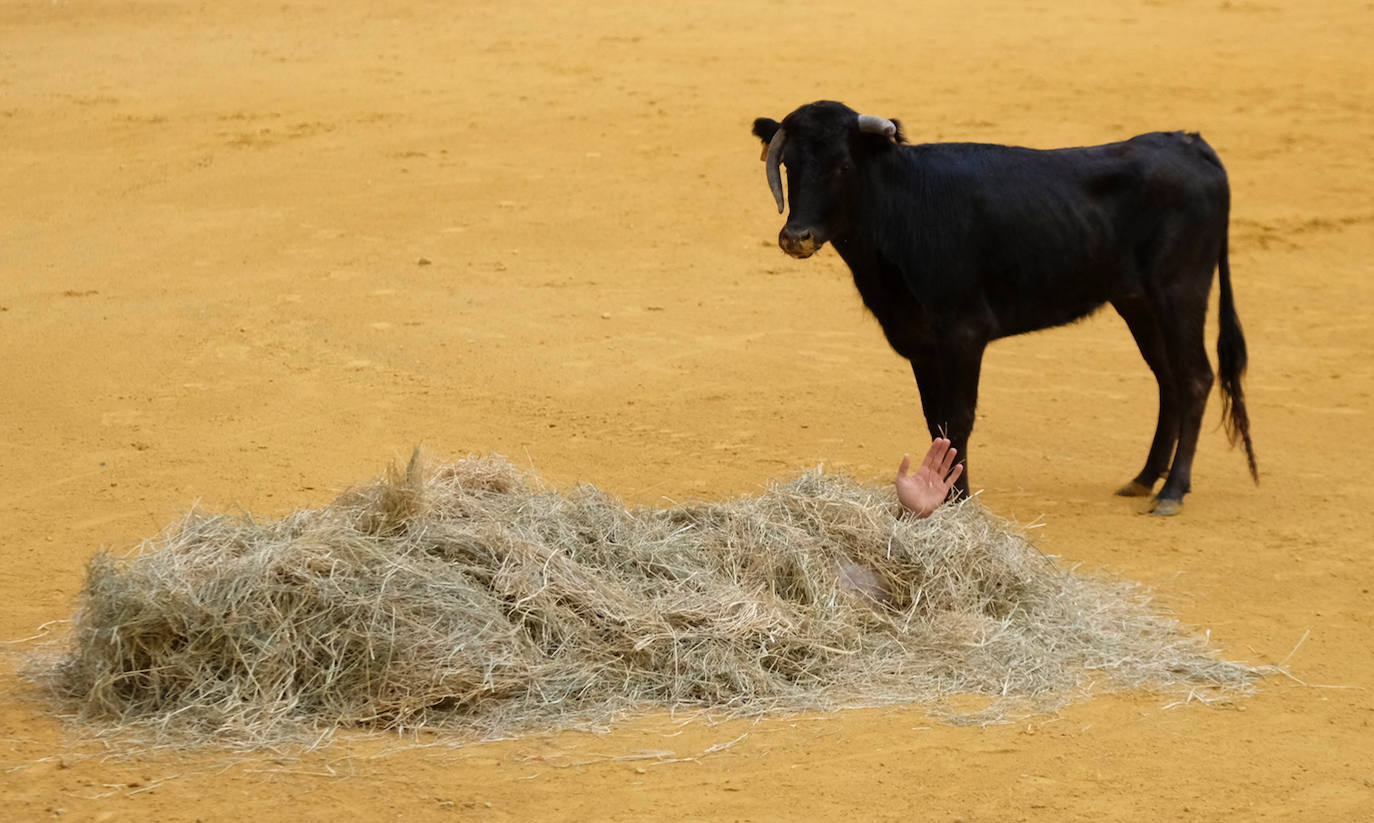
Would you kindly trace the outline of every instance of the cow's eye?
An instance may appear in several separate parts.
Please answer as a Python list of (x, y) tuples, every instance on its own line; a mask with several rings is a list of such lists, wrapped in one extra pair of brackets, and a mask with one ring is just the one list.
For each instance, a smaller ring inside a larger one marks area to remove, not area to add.
[(836, 178), (842, 178), (850, 173), (853, 170), (851, 164), (847, 162), (843, 162), (832, 169), (832, 176)]

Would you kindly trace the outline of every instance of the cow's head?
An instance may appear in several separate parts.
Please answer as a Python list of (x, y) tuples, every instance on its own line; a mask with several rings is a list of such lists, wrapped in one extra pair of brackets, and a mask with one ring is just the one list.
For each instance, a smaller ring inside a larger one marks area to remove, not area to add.
[(905, 142), (899, 122), (870, 115), (861, 115), (839, 102), (821, 101), (798, 108), (780, 123), (768, 118), (757, 118), (752, 132), (764, 142), (767, 180), (781, 214), (785, 209), (780, 167), (785, 164), (791, 211), (779, 235), (779, 247), (797, 259), (811, 256), (826, 242), (842, 237), (850, 230), (864, 175), (875, 158), (892, 150), (895, 144)]

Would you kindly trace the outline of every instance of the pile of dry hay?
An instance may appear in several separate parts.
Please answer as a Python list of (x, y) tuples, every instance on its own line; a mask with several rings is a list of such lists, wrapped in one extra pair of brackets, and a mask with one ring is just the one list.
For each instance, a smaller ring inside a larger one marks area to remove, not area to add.
[(969, 720), (988, 723), (1010, 712), (1046, 710), (1093, 691), (1144, 687), (1208, 695), (1245, 692), (1262, 670), (1217, 659), (1202, 639), (1147, 609), (1147, 594), (1133, 584), (1089, 579), (1061, 569), (975, 502), (947, 506), (923, 522), (897, 518), (894, 496), (818, 470), (733, 503), (631, 509), (591, 486), (560, 495), (499, 458), (472, 458), (430, 470), (418, 461), (321, 509), (296, 512), (277, 522), (193, 513), (130, 559), (93, 558), (69, 651), (46, 677), (80, 719), (100, 725), (251, 743), (271, 743), (307, 729), (446, 727), (484, 736), (605, 722), (630, 708), (705, 708), (725, 715), (918, 701), (940, 713), (944, 698), (957, 694), (989, 695), (992, 705)]

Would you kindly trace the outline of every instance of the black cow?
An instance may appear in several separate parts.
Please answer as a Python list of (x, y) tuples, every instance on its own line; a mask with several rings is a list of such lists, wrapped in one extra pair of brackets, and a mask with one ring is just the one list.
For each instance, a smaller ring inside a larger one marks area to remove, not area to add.
[[(800, 107), (781, 122), (757, 118), (752, 132), (764, 142), (767, 176), (780, 213), (785, 209), (779, 164), (785, 165), (792, 207), (778, 244), (793, 257), (806, 258), (829, 241), (851, 269), (857, 288), (895, 350), (911, 361), (931, 436), (944, 433), (964, 457), (973, 426), (981, 360), (987, 344), (994, 339), (1074, 322), (1108, 302), (1122, 315), (1159, 384), (1159, 422), (1144, 467), (1118, 494), (1145, 497), (1167, 469), (1167, 479), (1152, 504), (1154, 514), (1175, 515), (1190, 487), (1191, 468), (1213, 375), (1204, 344), (1205, 316), (1214, 267), (1220, 270), (1220, 331), (1217, 343), (1224, 416), (1232, 444), (1243, 442), (1251, 474), (1259, 481), (1241, 385), (1247, 354), (1233, 300), (1227, 258), (1229, 185), (1217, 153), (1194, 132), (1153, 133), (1102, 146), (1048, 150), (968, 143), (907, 144), (898, 121), (860, 114), (840, 103), (823, 101)], [(967, 470), (952, 493), (968, 492)]]

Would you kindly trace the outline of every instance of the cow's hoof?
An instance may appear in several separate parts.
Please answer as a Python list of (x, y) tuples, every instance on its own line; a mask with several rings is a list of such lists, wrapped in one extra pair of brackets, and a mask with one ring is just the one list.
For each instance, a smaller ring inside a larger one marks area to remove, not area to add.
[(1181, 500), (1165, 499), (1156, 499), (1150, 509), (1150, 513), (1155, 516), (1173, 516), (1182, 512), (1183, 504)]
[(1118, 496), (1129, 497), (1143, 497), (1152, 494), (1152, 487), (1143, 484), (1137, 481), (1133, 480), (1119, 489), (1114, 493)]

